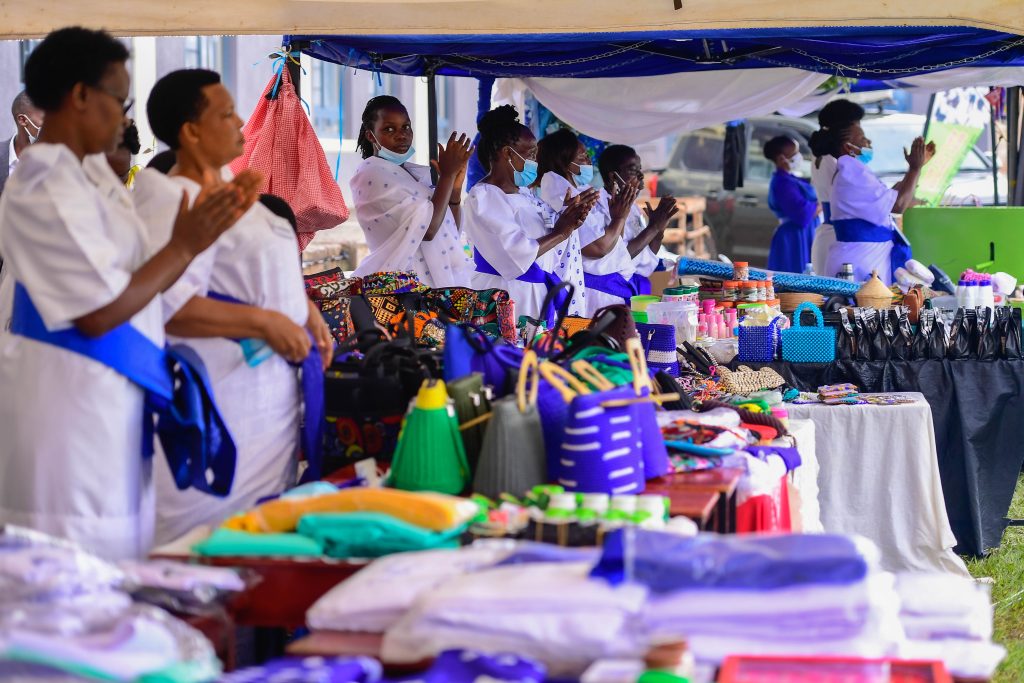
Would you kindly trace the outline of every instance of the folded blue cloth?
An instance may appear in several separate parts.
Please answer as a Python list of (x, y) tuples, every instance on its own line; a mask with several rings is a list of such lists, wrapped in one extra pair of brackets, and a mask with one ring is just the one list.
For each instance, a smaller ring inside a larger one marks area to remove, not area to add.
[(497, 683), (544, 683), (546, 679), (544, 666), (530, 659), (511, 654), (500, 654), (488, 655), (467, 650), (448, 650), (438, 655), (430, 669), (423, 673), (410, 678), (396, 679), (408, 683), (475, 683), (481, 681)]
[(377, 661), (364, 657), (342, 657), (334, 658), (311, 657), (303, 659), (287, 658), (273, 660), (260, 666), (241, 669), (225, 675), (219, 679), (221, 683), (308, 683), (376, 683), (382, 680), (382, 667)]
[(590, 576), (604, 579), (612, 584), (631, 581), (643, 584), (655, 593), (714, 588), (757, 591), (804, 585), (844, 585), (861, 581), (876, 562), (865, 556), (866, 542), (848, 536), (828, 534), (797, 534), (770, 536), (724, 536), (708, 534), (687, 538), (668, 533), (627, 528), (606, 535), (601, 559), (592, 571)]

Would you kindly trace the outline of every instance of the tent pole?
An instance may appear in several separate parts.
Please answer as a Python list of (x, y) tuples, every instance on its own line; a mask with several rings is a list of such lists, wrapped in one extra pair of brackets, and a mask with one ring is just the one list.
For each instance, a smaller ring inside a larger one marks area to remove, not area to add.
[(999, 205), (1000, 201), (998, 179), (999, 168), (998, 167), (997, 141), (996, 126), (997, 122), (996, 111), (996, 107), (990, 103), (990, 141), (991, 151), (992, 173), (994, 196), (994, 205)]
[(1007, 158), (1008, 190), (1007, 205), (1014, 206), (1016, 202), (1018, 177), (1017, 173), (1020, 137), (1019, 124), (1019, 87), (1012, 87), (1007, 90), (1006, 112), (1007, 116)]
[[(438, 116), (435, 68), (431, 67), (427, 75), (428, 122), (428, 135), (429, 155), (430, 161), (437, 161), (438, 157), (438, 133), (437, 122)], [(431, 164), (431, 172), (435, 185), (439, 179), (436, 172)]]
[(927, 112), (926, 119), (922, 136), (926, 140), (927, 140), (936, 100), (936, 94), (933, 93), (930, 97)]
[(287, 47), (296, 61), (286, 60), (286, 66), (289, 72), (290, 78), (294, 86), (297, 96), (301, 98), (301, 83), (302, 69), (300, 63), (303, 49), (308, 46), (308, 42), (304, 41), (296, 41)]

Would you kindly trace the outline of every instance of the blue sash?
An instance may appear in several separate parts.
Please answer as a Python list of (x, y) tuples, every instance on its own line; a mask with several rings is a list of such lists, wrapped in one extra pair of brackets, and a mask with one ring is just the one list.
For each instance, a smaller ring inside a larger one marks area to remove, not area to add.
[[(303, 397), (304, 412), (300, 436), (300, 445), (308, 466), (302, 478), (303, 481), (319, 480), (322, 476), (323, 432), (326, 419), (324, 377), (321, 355), (314, 341), (309, 353), (304, 361), (295, 365), (300, 368), (301, 374), (300, 385)], [(229, 295), (209, 291), (206, 296), (215, 300), (237, 304), (246, 303)], [(240, 344), (241, 339), (231, 339)]]
[(160, 439), (177, 487), (183, 490), (191, 486), (204, 492), (223, 497), (230, 493), (234, 477), (237, 454), (233, 440), (216, 407), (204, 365), (192, 350), (180, 345), (162, 349), (127, 322), (99, 337), (89, 337), (74, 328), (55, 332), (48, 331), (26, 290), (16, 282), (10, 332), (84, 356), (111, 368), (145, 390), (146, 409), (144, 413), (142, 455), (147, 458), (152, 456), (154, 431), (153, 416), (157, 416), (156, 433)]
[(821, 203), (823, 214), (823, 223), (831, 223), (831, 202), (823, 202)]
[[(535, 261), (527, 271), (514, 279), (533, 284), (544, 284), (549, 292), (562, 283), (555, 275), (541, 269)], [(557, 319), (557, 313), (563, 306), (568, 296), (564, 290), (559, 290), (547, 310), (542, 312), (549, 328), (553, 327)], [(485, 259), (479, 251), (474, 248), (474, 260), (477, 272), (502, 277)]]
[(645, 277), (636, 273), (628, 280), (619, 273), (615, 273), (603, 275), (597, 275), (584, 272), (584, 279), (585, 285), (588, 289), (592, 289), (620, 298), (628, 305), (632, 296), (649, 294), (651, 290), (650, 281)]
[(911, 246), (901, 232), (890, 226), (877, 225), (862, 219), (839, 219), (832, 222), (834, 228), (837, 241), (855, 243), (877, 243), (892, 242), (892, 247), (890, 255), (891, 273), (895, 273), (896, 268), (903, 267), (912, 256)]

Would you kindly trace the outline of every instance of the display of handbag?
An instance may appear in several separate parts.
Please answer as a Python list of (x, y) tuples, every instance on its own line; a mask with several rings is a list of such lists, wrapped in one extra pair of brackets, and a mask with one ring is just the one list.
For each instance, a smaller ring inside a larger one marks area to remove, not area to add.
[(786, 384), (785, 379), (773, 369), (768, 367), (761, 368), (756, 371), (745, 365), (740, 365), (734, 371), (722, 365), (718, 369), (723, 387), (729, 394), (748, 394), (780, 387)]
[(679, 366), (677, 351), (676, 329), (674, 325), (646, 323), (636, 323), (637, 334), (648, 366), (656, 370), (665, 372), (670, 375), (679, 376)]
[(484, 386), (482, 373), (472, 373), (458, 379), (446, 382), (447, 391), (454, 405), (466, 456), (471, 472), (476, 472), (481, 448), (487, 428), (486, 423), (479, 420), (491, 412), (490, 390)]
[(496, 501), (502, 493), (510, 493), (517, 496), (547, 481), (547, 464), (540, 417), (537, 406), (539, 384), (538, 361), (535, 352), (527, 351), (524, 355), (517, 382), (515, 393), (495, 402), (492, 408), (473, 481), (473, 491)]
[(458, 426), (458, 421), (443, 381), (436, 379), (424, 380), (403, 421), (388, 479), (389, 487), (410, 491), (429, 491), (459, 496), (472, 480)]
[[(643, 449), (639, 423), (634, 408), (636, 397), (632, 386), (621, 386), (607, 391), (591, 392), (584, 386), (577, 385), (578, 391), (573, 391), (564, 380), (564, 375), (553, 370), (559, 366), (546, 362), (541, 364), (540, 374), (559, 394), (567, 406), (563, 431), (557, 447), (547, 452), (549, 477), (571, 492), (622, 494), (634, 494), (642, 492), (645, 486)], [(660, 430), (656, 435), (651, 434), (646, 437), (661, 439)]]
[(773, 362), (777, 356), (779, 341), (778, 329), (782, 318), (774, 318), (768, 326), (752, 326), (740, 325), (738, 329), (738, 350), (737, 359), (742, 362)]
[[(806, 363), (822, 363), (835, 361), (835, 342), (836, 329), (825, 327), (822, 314), (819, 308), (806, 301), (798, 307), (793, 315), (793, 324), (791, 328), (782, 331), (779, 336), (782, 359), (789, 362)], [(816, 326), (808, 327), (801, 324), (801, 313), (806, 309), (814, 312)]]
[[(357, 358), (344, 351), (325, 373), (325, 409), (327, 425), (324, 446), (324, 474), (364, 459), (373, 458), (385, 464), (393, 456), (402, 419), (423, 381), (439, 374), (440, 364), (435, 352), (411, 348), (408, 341), (374, 341), (363, 358)], [(357, 337), (348, 341), (353, 347), (361, 340)], [(375, 331), (369, 330), (359, 334), (370, 336)]]
[[(645, 479), (651, 479), (664, 476), (671, 470), (671, 463), (658, 423), (653, 402), (641, 401), (633, 403), (634, 416), (637, 422), (641, 443)], [(649, 374), (640, 340), (636, 338), (626, 339), (626, 351), (629, 358), (633, 375), (632, 385), (635, 397), (653, 399), (655, 392), (655, 386)], [(679, 395), (672, 395), (673, 400)]]

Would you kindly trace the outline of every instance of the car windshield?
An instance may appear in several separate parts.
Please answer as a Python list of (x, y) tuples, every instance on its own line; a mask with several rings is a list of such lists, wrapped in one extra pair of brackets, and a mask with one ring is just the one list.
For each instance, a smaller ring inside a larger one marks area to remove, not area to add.
[[(867, 118), (862, 122), (862, 126), (874, 149), (874, 157), (868, 165), (877, 175), (903, 174), (908, 169), (904, 154), (904, 148), (909, 149), (914, 138), (923, 134), (923, 129), (911, 122), (891, 122), (883, 118), (871, 120)], [(973, 148), (968, 154), (961, 167), (961, 171), (989, 171), (989, 166), (977, 148)]]

